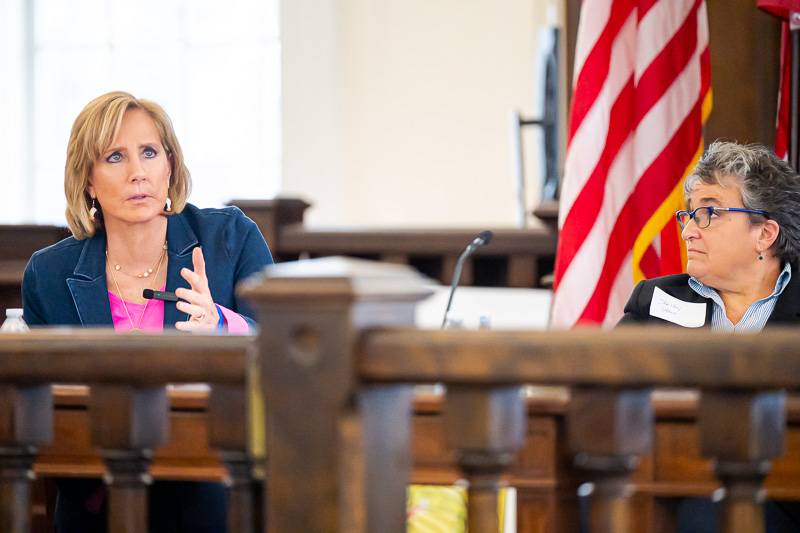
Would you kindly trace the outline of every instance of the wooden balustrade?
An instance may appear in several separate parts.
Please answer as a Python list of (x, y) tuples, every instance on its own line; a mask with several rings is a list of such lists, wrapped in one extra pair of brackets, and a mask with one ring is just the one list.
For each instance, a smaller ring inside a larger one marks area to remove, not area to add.
[[(220, 450), (230, 488), (229, 531), (293, 531), (404, 532), (406, 527), (405, 495), (412, 462), (412, 384), (441, 383), (447, 385), (442, 405), (443, 433), (468, 488), (468, 529), (474, 533), (498, 531), (498, 491), (508, 478), (515, 454), (525, 446), (527, 417), (522, 387), (528, 384), (567, 386), (572, 393), (565, 414), (570, 478), (556, 481), (560, 512), (548, 531), (578, 532), (578, 493), (587, 496), (589, 530), (619, 533), (648, 530), (638, 523), (631, 496), (638, 483), (631, 475), (640, 459), (652, 453), (654, 420), (651, 390), (663, 387), (692, 387), (700, 390), (698, 448), (711, 460), (723, 490), (721, 530), (727, 533), (763, 531), (763, 482), (772, 462), (782, 454), (786, 420), (786, 393), (800, 390), (800, 333), (788, 329), (738, 336), (674, 329), (623, 329), (609, 333), (592, 330), (565, 332), (436, 331), (411, 329), (415, 302), (426, 296), (425, 280), (408, 267), (351, 260), (330, 259), (274, 266), (239, 289), (254, 302), (264, 327), (258, 338), (205, 337), (171, 333), (159, 335), (121, 335), (108, 331), (38, 331), (0, 337), (0, 527), (14, 533), (29, 531), (30, 471), (37, 449), (52, 438), (52, 383), (88, 383), (93, 445), (100, 448), (106, 466), (112, 533), (146, 531), (146, 498), (151, 450), (168, 439), (166, 383), (209, 382), (208, 427), (210, 444)], [(255, 370), (262, 383), (266, 413), (260, 422), (267, 434), (266, 491), (253, 483), (246, 374), (251, 350), (258, 354)]]
[[(790, 330), (769, 331), (760, 335), (735, 336), (676, 329), (624, 329), (608, 333), (592, 330), (565, 332), (430, 331), (410, 330), (412, 304), (425, 295), (422, 282), (410, 269), (353, 261), (323, 260), (273, 266), (259, 280), (252, 280), (240, 291), (254, 302), (266, 327), (258, 340), (262, 375), (266, 389), (270, 433), (267, 501), (270, 531), (375, 531), (404, 532), (402, 488), (408, 478), (408, 407), (404, 396), (390, 409), (390, 392), (409, 383), (445, 383), (444, 413), (446, 435), (469, 486), (469, 525), (471, 533), (497, 532), (497, 493), (515, 451), (521, 447), (525, 429), (524, 404), (518, 388), (525, 384), (568, 385), (573, 391), (567, 414), (568, 436), (578, 477), (574, 485), (589, 498), (588, 527), (592, 530), (619, 533), (637, 531), (631, 512), (631, 474), (641, 456), (651, 451), (654, 425), (650, 391), (656, 387), (695, 387), (701, 390), (699, 423), (702, 453), (716, 461), (716, 473), (725, 487), (722, 522), (725, 533), (762, 530), (762, 482), (772, 460), (781, 453), (784, 426), (783, 391), (800, 389), (800, 333)], [(577, 531), (577, 520), (557, 524), (558, 531)], [(390, 425), (399, 429), (393, 438), (383, 434)]]
[[(782, 454), (785, 420), (784, 391), (800, 389), (800, 333), (792, 330), (772, 331), (760, 335), (732, 336), (703, 331), (649, 329), (641, 330), (514, 333), (497, 332), (407, 331), (373, 331), (365, 334), (361, 345), (359, 374), (365, 382), (433, 381), (476, 387), (513, 383), (563, 384), (573, 386), (568, 416), (569, 436), (577, 468), (587, 471), (583, 494), (591, 494), (590, 531), (634, 532), (628, 507), (630, 499), (629, 477), (638, 456), (650, 450), (653, 424), (649, 387), (691, 386), (701, 388), (699, 419), (702, 452), (716, 461), (716, 473), (725, 488), (722, 511), (722, 532), (735, 533), (763, 531), (763, 480), (769, 471), (770, 461)], [(702, 350), (686, 349), (693, 346), (702, 346)]]
[[(153, 449), (167, 441), (169, 430), (166, 384), (206, 382), (210, 385), (209, 416), (212, 440), (220, 449), (227, 465), (237, 465), (247, 446), (242, 420), (246, 420), (243, 399), (247, 361), (254, 344), (249, 337), (196, 336), (173, 333), (142, 335), (119, 335), (110, 330), (39, 330), (23, 334), (3, 334), (0, 338), (0, 442), (0, 525), (5, 533), (27, 533), (30, 529), (29, 512), (31, 469), (37, 447), (48, 444), (52, 436), (53, 407), (50, 383), (85, 383), (90, 385), (89, 410), (93, 445), (100, 449), (106, 466), (106, 481), (109, 487), (109, 530), (113, 533), (142, 533), (147, 531), (147, 487), (150, 482), (148, 469)], [(249, 498), (239, 497), (234, 482), (231, 501), (230, 524), (232, 531), (253, 531), (252, 518), (254, 514)], [(249, 474), (233, 467), (231, 477), (247, 487)]]
[[(389, 228), (385, 229), (354, 227), (324, 228), (310, 228), (302, 224), (304, 211), (311, 205), (296, 199), (276, 199), (272, 200), (232, 200), (229, 204), (238, 206), (259, 225), (278, 261), (331, 256), (350, 256), (412, 266), (427, 276), (449, 285), (459, 256), (475, 235), (486, 228), (418, 228)], [(557, 239), (557, 231), (553, 222), (557, 216), (557, 207), (537, 213), (545, 221), (541, 226), (526, 229), (492, 228), (494, 236), (490, 245), (479, 249), (473, 257), (465, 263), (460, 284), (530, 288), (543, 286), (542, 277), (552, 273)]]

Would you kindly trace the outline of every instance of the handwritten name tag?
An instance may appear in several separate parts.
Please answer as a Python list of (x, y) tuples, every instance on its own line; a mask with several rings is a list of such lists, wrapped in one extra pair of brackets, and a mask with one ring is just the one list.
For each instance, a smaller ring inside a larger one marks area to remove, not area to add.
[(701, 327), (705, 324), (706, 310), (707, 303), (698, 303), (686, 302), (670, 295), (657, 287), (655, 287), (650, 307), (650, 315), (679, 325), (685, 327), (694, 328)]

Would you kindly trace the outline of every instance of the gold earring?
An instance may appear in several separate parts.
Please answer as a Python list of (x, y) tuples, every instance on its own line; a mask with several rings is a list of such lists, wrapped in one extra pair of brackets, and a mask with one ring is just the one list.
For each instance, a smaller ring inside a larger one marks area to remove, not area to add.
[(92, 202), (89, 211), (90, 218), (94, 220), (97, 213), (96, 203), (95, 198), (92, 198)]
[(171, 210), (172, 203), (170, 198), (168, 196), (166, 199), (165, 211), (167, 212), (171, 212), (172, 208)]

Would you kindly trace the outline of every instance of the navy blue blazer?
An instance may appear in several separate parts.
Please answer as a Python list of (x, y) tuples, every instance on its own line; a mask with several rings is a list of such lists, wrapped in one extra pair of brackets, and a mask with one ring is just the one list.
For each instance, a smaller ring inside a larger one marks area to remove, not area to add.
[[(644, 280), (638, 283), (634, 289), (624, 309), (624, 315), (617, 325), (638, 324), (680, 326), (659, 318), (651, 316), (649, 311), (655, 288), (659, 288), (668, 294), (678, 299), (686, 302), (706, 304), (706, 314), (705, 327), (710, 327), (713, 310), (713, 303), (711, 299), (702, 297), (691, 288), (688, 283), (689, 278), (688, 274), (677, 274)], [(793, 264), (792, 277), (779, 297), (765, 327), (793, 324), (800, 322), (800, 271), (797, 266)]]
[[(169, 216), (167, 225), (168, 259), (166, 290), (173, 291), (179, 287), (189, 288), (189, 284), (180, 275), (180, 270), (185, 267), (193, 270), (192, 248), (202, 246), (210, 289), (214, 302), (243, 315), (251, 325), (255, 324), (252, 308), (236, 297), (235, 287), (238, 282), (259, 271), (274, 261), (264, 239), (256, 224), (235, 207), (202, 210), (188, 203), (182, 213)], [(112, 326), (105, 265), (106, 233), (99, 230), (93, 237), (81, 241), (70, 237), (34, 253), (26, 267), (23, 279), (22, 292), (25, 320), (30, 325)], [(172, 328), (177, 321), (187, 320), (187, 315), (177, 310), (175, 302), (165, 302), (164, 328)]]

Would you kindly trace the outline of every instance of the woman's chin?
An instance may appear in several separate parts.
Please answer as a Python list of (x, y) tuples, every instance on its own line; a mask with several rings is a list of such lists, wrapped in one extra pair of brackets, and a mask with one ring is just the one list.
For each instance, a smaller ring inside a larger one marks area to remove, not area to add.
[(692, 261), (688, 261), (686, 269), (686, 273), (690, 276), (696, 278), (702, 282), (702, 278), (707, 274), (707, 269), (703, 268), (699, 265), (695, 264), (696, 263)]
[(118, 214), (118, 216), (111, 216), (106, 218), (115, 219), (126, 225), (131, 225), (146, 224), (164, 215), (162, 211), (158, 211), (152, 210), (133, 210)]

